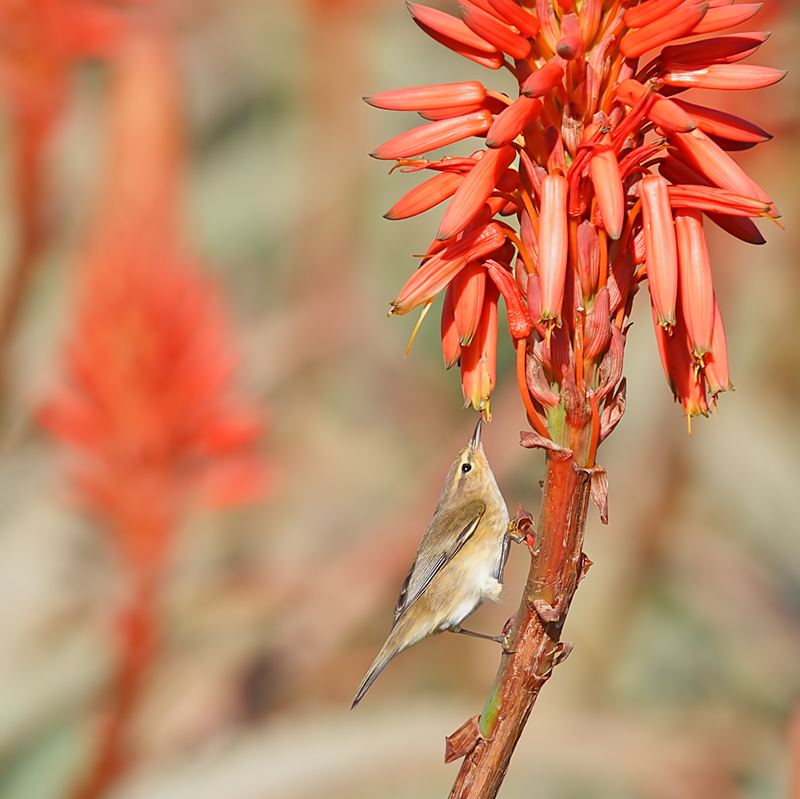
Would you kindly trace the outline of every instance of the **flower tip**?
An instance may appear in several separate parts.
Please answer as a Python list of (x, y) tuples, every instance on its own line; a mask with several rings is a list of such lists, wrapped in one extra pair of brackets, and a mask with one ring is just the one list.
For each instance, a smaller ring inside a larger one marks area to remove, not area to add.
[(659, 314), (658, 317), (658, 322), (664, 329), (667, 334), (671, 335), (674, 328), (676, 324), (676, 321), (674, 313), (670, 313), (663, 317)]
[(443, 229), (440, 227), (436, 235), (435, 240), (438, 241), (446, 241), (456, 235), (458, 231), (453, 232), (448, 228)]

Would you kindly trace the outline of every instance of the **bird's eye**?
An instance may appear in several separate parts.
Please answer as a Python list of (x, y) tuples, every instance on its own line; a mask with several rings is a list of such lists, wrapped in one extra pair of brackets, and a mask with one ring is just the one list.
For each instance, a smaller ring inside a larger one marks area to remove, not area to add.
[(461, 469), (464, 474), (468, 473), (472, 469), (472, 465), (468, 463), (464, 463)]

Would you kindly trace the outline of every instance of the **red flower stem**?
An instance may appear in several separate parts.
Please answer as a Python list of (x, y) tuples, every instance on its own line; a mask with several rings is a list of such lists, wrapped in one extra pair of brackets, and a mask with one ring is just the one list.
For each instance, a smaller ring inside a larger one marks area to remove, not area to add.
[(486, 96), (494, 99), (501, 102), (506, 105), (511, 105), (513, 102), (513, 100), (505, 94), (488, 89), (485, 89)]
[(538, 216), (534, 208), (531, 197), (527, 189), (520, 185), (517, 190), (531, 222), (534, 232), (534, 234), (538, 236)]
[(154, 594), (151, 581), (143, 581), (130, 607), (123, 617), (123, 640), (119, 667), (113, 688), (113, 695), (100, 731), (98, 751), (85, 779), (72, 794), (73, 799), (101, 799), (127, 769), (126, 737), (132, 712), (136, 706), (145, 677), (153, 660), (156, 640)]
[(608, 271), (608, 257), (607, 234), (603, 228), (597, 228), (599, 240), (599, 250), (600, 258), (599, 263), (598, 286), (598, 290), (607, 285)]
[(538, 271), (530, 255), (515, 230), (506, 223), (496, 220), (498, 225), (517, 248), (521, 256), (529, 274), (537, 274)]
[[(508, 653), (503, 655), (500, 667), (482, 715), (469, 721), (450, 741), (460, 740), (457, 754), (467, 753), (450, 795), (450, 799), (492, 799), (497, 795), (516, 745), (541, 688), (549, 678), (553, 669), (568, 653), (571, 645), (560, 642), (563, 625), (573, 596), (586, 567), (582, 549), (589, 496), (590, 475), (577, 466), (570, 452), (547, 452), (543, 505), (539, 529), (535, 535), (536, 547), (523, 598), (509, 638)], [(467, 739), (467, 730), (475, 730), (471, 740)]]

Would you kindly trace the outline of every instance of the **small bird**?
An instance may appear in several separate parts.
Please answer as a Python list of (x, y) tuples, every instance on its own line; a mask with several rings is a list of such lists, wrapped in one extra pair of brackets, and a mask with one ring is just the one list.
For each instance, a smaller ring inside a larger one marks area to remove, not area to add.
[(503, 589), (502, 580), (509, 544), (509, 517), (506, 505), (487, 460), (480, 440), (482, 423), (480, 419), (471, 438), (459, 453), (449, 470), (437, 508), (421, 540), (413, 563), (400, 593), (390, 634), (359, 687), (351, 707), (356, 706), (392, 658), (423, 639), (443, 631), (448, 631), (501, 641), (501, 636), (496, 638), (462, 629), (459, 624), (487, 599), (498, 600)]

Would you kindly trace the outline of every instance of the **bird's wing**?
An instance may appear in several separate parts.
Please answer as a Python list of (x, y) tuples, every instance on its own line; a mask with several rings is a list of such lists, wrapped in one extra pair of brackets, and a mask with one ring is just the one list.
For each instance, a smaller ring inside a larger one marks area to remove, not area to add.
[[(481, 500), (474, 500), (451, 512), (452, 516), (447, 528), (458, 531), (456, 538), (442, 543), (450, 545), (442, 548), (420, 546), (420, 550), (403, 584), (394, 613), (394, 625), (398, 622), (407, 611), (419, 598), (438, 573), (452, 560), (475, 531), (486, 509), (485, 503)], [(422, 541), (431, 534), (437, 520), (435, 516)]]

